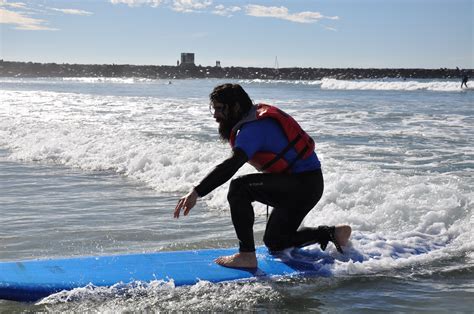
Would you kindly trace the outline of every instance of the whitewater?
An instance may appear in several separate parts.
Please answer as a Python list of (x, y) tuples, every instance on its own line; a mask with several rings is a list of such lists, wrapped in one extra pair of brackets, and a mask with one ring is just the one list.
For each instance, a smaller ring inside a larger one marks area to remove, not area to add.
[[(474, 305), (474, 243), (472, 239), (473, 213), (474, 159), (473, 137), (474, 129), (473, 89), (461, 89), (459, 81), (386, 79), (348, 81), (324, 79), (313, 81), (232, 80), (243, 85), (255, 103), (263, 102), (275, 105), (292, 115), (315, 140), (325, 179), (325, 191), (322, 199), (304, 220), (305, 226), (351, 224), (353, 234), (349, 250), (365, 260), (339, 258), (329, 269), (332, 275), (326, 278), (277, 278), (273, 280), (215, 284), (203, 281), (191, 287), (174, 287), (172, 280), (104, 288), (90, 286), (56, 294), (31, 305), (0, 300), (0, 310), (29, 311), (82, 311), (177, 310), (225, 311), (238, 310), (267, 311), (469, 311)], [(228, 182), (200, 201), (187, 218), (173, 219), (172, 213), (177, 200), (194, 186), (218, 163), (229, 156), (230, 147), (218, 139), (216, 124), (209, 111), (208, 93), (223, 80), (155, 80), (135, 78), (0, 78), (0, 261), (90, 255), (230, 247), (237, 246), (227, 204)], [(261, 245), (265, 226), (266, 207), (256, 203), (255, 239)], [(255, 172), (251, 166), (245, 165), (237, 175)], [(327, 251), (337, 258), (336, 249), (330, 245)]]

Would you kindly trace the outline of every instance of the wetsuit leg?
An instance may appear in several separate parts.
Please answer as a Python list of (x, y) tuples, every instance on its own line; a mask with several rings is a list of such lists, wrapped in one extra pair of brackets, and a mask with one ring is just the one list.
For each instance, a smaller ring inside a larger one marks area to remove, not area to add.
[(278, 251), (294, 246), (295, 235), (297, 234), (297, 230), (306, 215), (314, 206), (298, 207), (290, 207), (286, 208), (282, 207), (274, 207), (268, 221), (263, 239), (266, 246), (272, 251)]
[(320, 171), (315, 175), (298, 178), (299, 183), (294, 186), (295, 189), (290, 190), (293, 196), (293, 200), (289, 204), (282, 203), (281, 206), (275, 206), (268, 221), (264, 237), (264, 242), (271, 251), (279, 251), (291, 247), (309, 243), (315, 243), (319, 241), (322, 235), (318, 232), (312, 232), (317, 229), (310, 228), (298, 229), (305, 217), (317, 203), (321, 197), (324, 187), (323, 178)]
[(306, 215), (316, 204), (322, 195), (323, 187), (323, 180), (321, 170), (296, 174), (251, 174), (234, 179), (230, 185), (228, 199), (230, 206), (232, 219), (239, 241), (240, 251), (248, 252), (255, 250), (253, 234), (254, 213), (251, 203), (255, 201), (274, 207), (268, 223), (264, 238), (265, 244), (272, 250), (280, 250), (294, 245), (294, 239), (297, 229)]

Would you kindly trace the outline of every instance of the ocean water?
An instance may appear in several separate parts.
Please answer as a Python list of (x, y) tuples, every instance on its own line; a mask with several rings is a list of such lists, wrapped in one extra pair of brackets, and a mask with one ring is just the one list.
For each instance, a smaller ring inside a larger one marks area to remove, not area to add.
[[(362, 256), (363, 262), (349, 258), (338, 261), (330, 267), (331, 276), (323, 278), (276, 278), (272, 280), (215, 284), (203, 281), (188, 287), (175, 287), (172, 282), (157, 281), (139, 286), (102, 288), (90, 286), (56, 294), (34, 303), (22, 303), (0, 300), (0, 311), (80, 311), (121, 312), (138, 310), (151, 311), (279, 311), (364, 312), (372, 311), (421, 312), (471, 312), (474, 305), (473, 189), (474, 185), (474, 89), (461, 90), (459, 81), (368, 80), (352, 81), (325, 79), (320, 81), (282, 81), (250, 80), (232, 81), (242, 84), (254, 101), (275, 104), (294, 116), (315, 139), (327, 186), (322, 199), (304, 221), (305, 226), (346, 223), (354, 228), (348, 252)], [(0, 262), (26, 259), (209, 248), (233, 247), (237, 245), (226, 201), (228, 182), (200, 201), (187, 217), (173, 220), (173, 209), (178, 199), (230, 153), (229, 147), (218, 139), (216, 125), (208, 109), (208, 93), (223, 80), (154, 80), (141, 79), (75, 78), (34, 79), (0, 78)], [(254, 228), (258, 244), (262, 244), (266, 208), (255, 203), (256, 219)], [(246, 165), (237, 174), (252, 173), (253, 169)], [(328, 253), (338, 256), (331, 244)]]

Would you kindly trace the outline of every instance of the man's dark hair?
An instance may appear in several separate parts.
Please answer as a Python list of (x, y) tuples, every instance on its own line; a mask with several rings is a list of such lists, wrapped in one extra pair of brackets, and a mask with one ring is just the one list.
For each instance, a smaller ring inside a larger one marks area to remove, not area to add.
[(253, 104), (250, 98), (243, 88), (238, 84), (234, 84), (226, 83), (215, 87), (209, 96), (212, 102), (218, 102), (223, 104), (229, 107), (233, 107), (238, 103), (240, 108), (239, 109), (239, 114), (243, 115), (249, 111)]

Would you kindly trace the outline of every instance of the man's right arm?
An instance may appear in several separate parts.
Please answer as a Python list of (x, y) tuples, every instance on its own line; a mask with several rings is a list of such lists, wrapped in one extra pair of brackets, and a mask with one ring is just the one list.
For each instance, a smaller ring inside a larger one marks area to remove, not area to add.
[(231, 178), (248, 160), (246, 153), (240, 148), (235, 148), (231, 157), (225, 160), (220, 164), (213, 169), (194, 189), (200, 197), (205, 196), (219, 186), (223, 184)]

